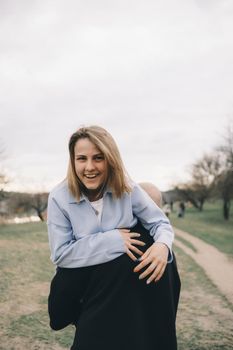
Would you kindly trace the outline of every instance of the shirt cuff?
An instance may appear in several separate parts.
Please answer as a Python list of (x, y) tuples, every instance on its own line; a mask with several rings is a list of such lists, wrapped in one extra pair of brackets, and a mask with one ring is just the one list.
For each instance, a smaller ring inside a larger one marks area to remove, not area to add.
[(126, 248), (124, 242), (124, 241), (120, 232), (118, 229), (113, 229), (115, 230), (111, 230), (111, 241), (112, 249), (114, 253), (124, 253), (126, 252)]
[(171, 263), (173, 260), (173, 254), (172, 250), (168, 244), (163, 241), (158, 240), (153, 243), (162, 243), (166, 245), (169, 251), (167, 262), (167, 264)]

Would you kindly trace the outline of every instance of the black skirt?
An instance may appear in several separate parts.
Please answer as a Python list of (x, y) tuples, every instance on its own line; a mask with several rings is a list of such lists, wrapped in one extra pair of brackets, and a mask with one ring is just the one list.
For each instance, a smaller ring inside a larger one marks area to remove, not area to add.
[[(60, 329), (71, 323), (76, 324), (76, 331), (72, 350), (89, 350), (93, 349), (108, 350), (177, 350), (175, 323), (180, 291), (180, 280), (174, 255), (173, 263), (168, 264), (162, 278), (156, 283), (146, 284), (146, 279), (138, 280), (139, 273), (134, 273), (133, 269), (138, 263), (132, 261), (127, 255), (123, 254), (118, 258), (106, 263), (88, 267), (71, 269), (59, 268), (51, 284), (49, 299), (49, 306), (50, 324), (53, 329)], [(139, 224), (131, 230), (142, 234), (140, 238), (147, 244), (141, 250), (145, 251), (153, 242), (152, 236)]]

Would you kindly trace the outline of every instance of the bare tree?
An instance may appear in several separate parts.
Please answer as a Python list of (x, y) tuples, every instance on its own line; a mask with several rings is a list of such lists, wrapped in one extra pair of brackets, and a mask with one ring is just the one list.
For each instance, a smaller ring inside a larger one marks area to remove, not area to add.
[(183, 183), (175, 186), (174, 190), (177, 195), (177, 198), (186, 202), (190, 202), (195, 208), (200, 210), (198, 199), (195, 192), (191, 187), (189, 183)]
[(219, 177), (222, 172), (222, 167), (220, 154), (216, 152), (208, 154), (204, 154), (204, 156), (198, 160), (192, 165), (190, 166), (190, 170), (191, 180), (186, 183), (177, 185), (176, 190), (179, 195), (184, 201), (188, 201), (192, 203), (194, 207), (201, 211), (203, 210), (204, 202), (208, 199), (214, 194), (217, 182), (219, 181)]
[(188, 186), (191, 189), (193, 194), (197, 201), (199, 210), (202, 211), (204, 203), (212, 195), (216, 185), (216, 183), (222, 171), (221, 166), (220, 154), (216, 153), (211, 154), (205, 154), (204, 156), (191, 166), (191, 175), (192, 179)]
[(6, 196), (4, 190), (5, 186), (9, 181), (8, 177), (6, 175), (3, 167), (3, 163), (5, 156), (5, 152), (4, 148), (1, 143), (0, 148), (0, 201), (4, 199), (5, 199)]
[[(1, 193), (3, 194), (5, 185), (8, 183), (8, 178), (2, 173), (0, 173), (0, 192)], [(0, 198), (3, 196), (1, 195), (0, 193)], [(4, 199), (4, 196), (3, 197)]]
[(231, 201), (233, 197), (233, 121), (228, 126), (226, 130), (226, 134), (224, 137), (224, 144), (216, 149), (219, 153), (221, 158), (222, 171), (218, 178), (217, 187), (216, 185), (217, 190), (221, 197), (223, 201), (223, 215), (225, 220), (229, 220), (230, 213)]
[(178, 195), (185, 201), (190, 201), (195, 207), (201, 211), (206, 200), (212, 196), (220, 197), (223, 201), (223, 216), (225, 220), (229, 220), (231, 202), (233, 195), (233, 120), (227, 127), (223, 145), (216, 148), (215, 151), (210, 154), (206, 154), (192, 165), (190, 170), (191, 176), (191, 180), (187, 183), (176, 185), (175, 190)]
[(44, 213), (47, 207), (48, 194), (46, 193), (39, 193), (32, 195), (30, 203), (31, 203), (31, 207), (34, 209), (41, 221), (44, 221)]
[(15, 203), (15, 206), (17, 211), (30, 213), (33, 209), (36, 213), (42, 222), (46, 218), (44, 217), (45, 213), (47, 207), (48, 193), (42, 193), (30, 194), (26, 193), (19, 196), (18, 195), (18, 199)]

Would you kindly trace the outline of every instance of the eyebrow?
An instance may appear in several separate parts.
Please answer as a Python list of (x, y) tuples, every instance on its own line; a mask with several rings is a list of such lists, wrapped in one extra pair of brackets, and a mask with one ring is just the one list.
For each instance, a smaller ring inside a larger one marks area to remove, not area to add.
[[(93, 155), (93, 157), (101, 155), (101, 156), (105, 156), (104, 155), (101, 151), (100, 153), (97, 153)], [(85, 156), (86, 158), (86, 155), (85, 154), (77, 153), (76, 152), (75, 156)]]

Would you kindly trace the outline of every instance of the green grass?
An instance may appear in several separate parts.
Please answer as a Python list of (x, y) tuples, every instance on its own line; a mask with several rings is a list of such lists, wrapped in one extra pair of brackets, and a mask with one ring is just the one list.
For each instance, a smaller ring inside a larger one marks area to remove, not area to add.
[[(58, 346), (67, 349), (71, 346), (75, 329), (71, 326), (59, 332), (55, 332), (50, 329), (47, 311), (47, 299), (50, 281), (54, 273), (54, 268), (49, 259), (49, 254), (46, 225), (42, 223), (34, 223), (32, 224), (9, 225), (0, 227), (0, 255), (1, 259), (0, 282), (0, 297), (1, 315), (0, 322), (1, 350), (14, 350), (37, 349), (56, 350)], [(176, 254), (182, 282), (182, 290), (177, 320), (177, 329), (179, 350), (228, 350), (232, 349), (230, 335), (232, 333), (233, 317), (232, 307), (208, 278), (199, 266), (181, 250), (175, 247)]]
[(222, 216), (222, 210), (220, 201), (215, 203), (206, 203), (202, 212), (197, 211), (195, 208), (186, 208), (185, 218), (178, 218), (176, 212), (171, 213), (170, 218), (172, 225), (180, 229), (188, 232), (200, 238), (206, 242), (213, 245), (221, 251), (233, 257), (233, 217), (232, 213), (229, 221), (225, 221)]
[(180, 241), (181, 242), (192, 250), (194, 251), (192, 252), (197, 252), (197, 249), (193, 246), (194, 245), (182, 237), (178, 236), (176, 236), (176, 240)]
[[(15, 337), (22, 339), (22, 350), (25, 346), (23, 345), (26, 340), (26, 348), (31, 349), (54, 349), (57, 344), (65, 348), (70, 348), (73, 338), (74, 328), (71, 326), (59, 332), (55, 332), (50, 329), (47, 308), (47, 299), (49, 291), (49, 283), (51, 280), (55, 269), (49, 258), (50, 255), (48, 245), (47, 228), (45, 223), (26, 223), (28, 224), (8, 225), (4, 225), (0, 226), (0, 263), (1, 267), (0, 276), (0, 303), (6, 306), (11, 305), (7, 308), (13, 311), (1, 314), (0, 328), (4, 330), (2, 338), (3, 343), (12, 344)], [(38, 310), (30, 312), (30, 304), (32, 309), (36, 307)], [(19, 305), (23, 305), (22, 312), (17, 311), (22, 307)], [(0, 349), (8, 349), (8, 344), (7, 347)], [(12, 350), (17, 348), (11, 347)]]
[(32, 242), (32, 240), (36, 240), (38, 242), (48, 242), (47, 233), (46, 235), (47, 227), (47, 226), (45, 222), (36, 222), (36, 223), (14, 224), (10, 224), (0, 225), (0, 239), (15, 240), (21, 240), (22, 237), (24, 241), (28, 241)]
[(34, 341), (38, 341), (45, 344), (50, 344), (54, 342), (59, 344), (61, 346), (67, 348), (72, 344), (72, 342), (74, 331), (74, 327), (69, 327), (59, 332), (52, 332), (48, 326), (48, 319), (46, 311), (41, 311), (25, 315), (23, 315), (14, 320), (12, 320), (8, 328), (7, 333), (10, 339), (16, 335), (20, 337), (29, 337), (31, 342)]
[(177, 317), (177, 328), (178, 350), (223, 350), (228, 350), (232, 349), (232, 341), (231, 336), (233, 328), (233, 307), (219, 291), (216, 287), (210, 280), (202, 269), (189, 257), (180, 249), (177, 246), (175, 249), (182, 286), (178, 312)]

